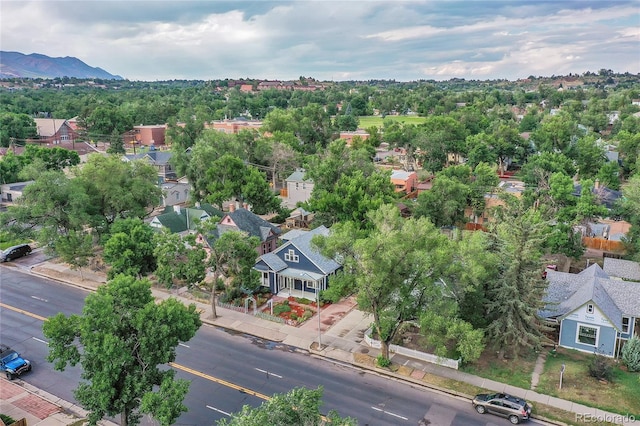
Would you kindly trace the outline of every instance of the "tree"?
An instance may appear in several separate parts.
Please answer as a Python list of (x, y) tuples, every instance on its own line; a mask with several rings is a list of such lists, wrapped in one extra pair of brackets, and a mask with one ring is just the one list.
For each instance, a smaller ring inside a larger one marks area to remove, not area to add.
[[(450, 261), (451, 253), (449, 241), (427, 218), (404, 220), (395, 206), (387, 204), (367, 214), (373, 225), (372, 230), (366, 237), (358, 236), (357, 227), (341, 223), (335, 224), (329, 237), (314, 237), (314, 242), (324, 249), (322, 253), (333, 258), (338, 256), (344, 259), (344, 270), (353, 277), (353, 282), (359, 308), (373, 315), (373, 326), (381, 342), (382, 356), (389, 360), (389, 345), (402, 325), (408, 321), (417, 321), (424, 310), (437, 309), (444, 296), (438, 280), (444, 273)], [(334, 245), (336, 241), (347, 242), (347, 246), (342, 247)]]
[(109, 146), (107, 149), (107, 154), (126, 154), (126, 149), (125, 149), (123, 136), (121, 135), (114, 129), (109, 138)]
[[(231, 415), (230, 419), (222, 419), (217, 422), (217, 426), (261, 426), (268, 425), (291, 426), (318, 426), (325, 424), (320, 409), (322, 402), (323, 388), (319, 387), (312, 390), (299, 387), (291, 390), (285, 394), (276, 394), (257, 408), (247, 405), (243, 406), (242, 411)], [(344, 426), (353, 426), (357, 425), (356, 419), (342, 418), (333, 410), (326, 416), (329, 423)]]
[(155, 273), (159, 282), (170, 289), (174, 284), (174, 280), (184, 281), (189, 286), (200, 282), (205, 278), (206, 272), (205, 260), (206, 256), (206, 252), (201, 244), (196, 242), (196, 238), (192, 235), (183, 238), (178, 234), (171, 233), (164, 228), (161, 232), (154, 235), (154, 255), (156, 259), (157, 266)]
[(470, 195), (470, 187), (457, 179), (448, 177), (444, 174), (439, 174), (434, 178), (432, 188), (419, 194), (414, 212), (416, 217), (427, 217), (438, 227), (459, 225), (465, 222), (464, 211), (468, 204), (468, 199)]
[(155, 242), (153, 229), (141, 220), (136, 218), (120, 219), (115, 222), (111, 229), (111, 233), (104, 245), (103, 258), (111, 267), (108, 273), (109, 279), (119, 274), (123, 274), (141, 277), (151, 272), (156, 269), (156, 259), (154, 255)]
[[(256, 247), (261, 243), (257, 237), (250, 237), (243, 232), (235, 231), (225, 231), (216, 239), (211, 247), (209, 258), (208, 265), (213, 273), (213, 282), (210, 301), (212, 308), (212, 315), (214, 319), (217, 318), (216, 305), (216, 295), (218, 282), (222, 276), (227, 277), (251, 277), (252, 275), (250, 271), (254, 264), (257, 257)], [(251, 282), (242, 283), (237, 280), (236, 283), (237, 288), (244, 284), (247, 288), (251, 288)], [(207, 233), (206, 225), (203, 230), (203, 233)]]
[(184, 380), (175, 380), (175, 370), (159, 368), (176, 359), (175, 347), (181, 342), (186, 342), (193, 337), (201, 324), (195, 305), (187, 307), (175, 299), (170, 298), (156, 304), (148, 281), (121, 275), (98, 288), (97, 292), (87, 296), (82, 314), (67, 316), (61, 313), (46, 320), (43, 326), (43, 334), (49, 341), (48, 361), (54, 363), (55, 370), (64, 371), (67, 366), (82, 365), (82, 380), (74, 393), (76, 398), (89, 413), (89, 424), (95, 425), (106, 416), (120, 415), (120, 424), (124, 426), (139, 424), (141, 413), (147, 413), (159, 420), (162, 425), (171, 425), (186, 408), (182, 402), (188, 390), (188, 382)]
[(342, 175), (330, 190), (318, 190), (314, 187), (311, 198), (308, 202), (308, 209), (315, 212), (315, 222), (322, 225), (329, 226), (342, 221), (352, 221), (360, 227), (368, 228), (370, 224), (367, 214), (371, 211), (375, 210), (384, 204), (393, 202), (395, 195), (388, 171), (378, 171), (366, 177), (361, 171), (356, 171), (349, 175)]
[(81, 231), (73, 230), (66, 235), (62, 235), (54, 241), (55, 252), (61, 257), (63, 261), (71, 265), (71, 268), (80, 270), (82, 280), (82, 268), (89, 264), (89, 259), (94, 258), (93, 243), (93, 238), (91, 234)]
[(2, 112), (0, 115), (0, 147), (8, 147), (12, 142), (16, 140), (23, 144), (25, 139), (37, 137), (37, 129), (35, 121), (29, 115), (22, 113)]
[(545, 282), (541, 277), (541, 248), (543, 244), (546, 227), (534, 210), (524, 210), (519, 203), (498, 211), (498, 219), (490, 230), (496, 243), (497, 252), (502, 262), (498, 266), (499, 276), (489, 284), (488, 293), (487, 315), (490, 321), (486, 331), (490, 341), (498, 350), (500, 360), (507, 354), (516, 358), (523, 348), (539, 348), (543, 336), (542, 331), (545, 329), (537, 313), (544, 305), (543, 299), (545, 288)]
[(640, 371), (640, 339), (636, 336), (634, 336), (626, 342), (622, 350), (622, 359), (629, 371), (634, 372)]
[(205, 191), (205, 199), (212, 204), (222, 208), (223, 202), (234, 198), (252, 205), (253, 211), (260, 215), (276, 211), (280, 208), (280, 201), (269, 186), (263, 173), (252, 166), (247, 166), (240, 158), (226, 154), (211, 163), (206, 173), (207, 184)]
[(89, 197), (88, 207), (93, 217), (92, 225), (101, 230), (108, 227), (116, 220), (120, 218), (145, 218), (159, 202), (161, 198), (161, 190), (157, 184), (158, 179), (157, 170), (151, 165), (142, 160), (127, 162), (123, 161), (117, 156), (104, 156), (95, 154), (89, 156), (87, 163), (75, 171), (76, 176), (85, 188), (85, 192)]

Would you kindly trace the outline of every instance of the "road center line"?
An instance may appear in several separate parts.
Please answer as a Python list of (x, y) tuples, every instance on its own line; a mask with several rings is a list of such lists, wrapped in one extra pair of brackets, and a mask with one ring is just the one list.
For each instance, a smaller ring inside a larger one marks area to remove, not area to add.
[(184, 347), (189, 348), (191, 347), (187, 345), (182, 343), (178, 343), (178, 345)]
[(220, 413), (230, 417), (232, 415), (224, 411), (218, 409), (214, 407), (212, 407), (208, 405), (206, 405), (206, 407), (212, 410)]
[(47, 341), (34, 337), (31, 338), (39, 342), (44, 343), (44, 344), (49, 345)]
[(268, 371), (257, 368), (254, 369), (265, 374), (270, 375), (279, 378), (283, 378), (282, 376), (269, 372)]
[(47, 301), (49, 300), (45, 299), (35, 296), (32, 295), (31, 298), (41, 301), (45, 302), (49, 302)]
[(31, 317), (42, 321), (46, 321), (48, 318), (20, 309), (0, 302), (0, 307), (8, 309)]

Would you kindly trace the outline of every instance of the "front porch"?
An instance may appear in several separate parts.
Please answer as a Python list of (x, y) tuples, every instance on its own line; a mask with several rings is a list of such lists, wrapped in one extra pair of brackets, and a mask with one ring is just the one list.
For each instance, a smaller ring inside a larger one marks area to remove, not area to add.
[(294, 297), (307, 299), (313, 301), (317, 301), (317, 296), (315, 292), (307, 291), (296, 289), (287, 288), (277, 292), (276, 296), (283, 298)]

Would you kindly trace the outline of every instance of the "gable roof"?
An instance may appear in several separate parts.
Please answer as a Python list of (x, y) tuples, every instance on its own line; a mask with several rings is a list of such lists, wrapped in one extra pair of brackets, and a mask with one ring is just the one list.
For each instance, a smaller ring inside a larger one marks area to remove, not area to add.
[(330, 230), (324, 226), (321, 226), (310, 231), (303, 231), (297, 236), (291, 239), (273, 252), (274, 254), (289, 249), (293, 246), (325, 274), (330, 273), (342, 267), (339, 263), (322, 255), (318, 250), (311, 246), (311, 241), (314, 235), (320, 235), (329, 236)]
[(41, 137), (49, 137), (55, 135), (66, 122), (66, 119), (41, 118), (33, 118), (36, 124), (37, 130), (37, 134)]
[(180, 212), (175, 211), (175, 206), (166, 206), (164, 213), (157, 216), (152, 219), (160, 223), (164, 227), (168, 228), (173, 233), (180, 233), (191, 229), (195, 229), (197, 222), (210, 217), (212, 215), (203, 208), (179, 208)]
[[(280, 228), (263, 219), (254, 213), (244, 208), (237, 208), (233, 211), (221, 215), (222, 218), (210, 236), (215, 241), (224, 232), (233, 230), (234, 231), (240, 230), (246, 233), (250, 236), (255, 236), (259, 238), (262, 243), (274, 235), (278, 236), (281, 232)], [(231, 219), (236, 226), (228, 225), (222, 223), (227, 216)]]
[(623, 314), (640, 318), (640, 304), (636, 301), (640, 300), (640, 283), (611, 279), (598, 264), (594, 264), (577, 274), (573, 274), (548, 270), (546, 278), (549, 282), (544, 300), (547, 304), (544, 309), (539, 312), (540, 316), (547, 318), (563, 317), (589, 302), (593, 302), (619, 331), (622, 327), (621, 321)]
[(408, 180), (412, 175), (416, 175), (415, 172), (410, 172), (402, 170), (393, 170), (391, 175), (391, 179), (403, 180), (404, 181)]
[(148, 151), (150, 152), (135, 154), (127, 154), (123, 156), (126, 160), (131, 161), (142, 159), (148, 159), (152, 163), (156, 165), (166, 165), (169, 161), (173, 154), (169, 151)]
[(298, 182), (313, 183), (313, 179), (305, 179), (306, 170), (302, 169), (297, 169), (290, 175), (284, 180), (287, 182)]

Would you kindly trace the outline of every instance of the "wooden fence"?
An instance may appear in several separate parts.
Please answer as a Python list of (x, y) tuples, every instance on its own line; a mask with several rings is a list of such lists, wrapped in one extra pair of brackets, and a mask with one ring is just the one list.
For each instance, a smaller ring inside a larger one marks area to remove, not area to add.
[(597, 250), (601, 250), (607, 252), (616, 252), (620, 253), (625, 251), (624, 244), (620, 241), (613, 241), (602, 238), (590, 237), (582, 237), (582, 242), (586, 247)]

